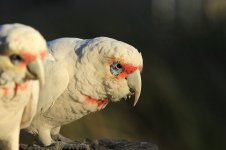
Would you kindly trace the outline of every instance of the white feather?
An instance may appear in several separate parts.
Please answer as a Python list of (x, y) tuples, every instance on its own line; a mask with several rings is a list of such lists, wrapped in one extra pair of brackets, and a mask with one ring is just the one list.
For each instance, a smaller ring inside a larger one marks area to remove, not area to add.
[[(24, 81), (26, 69), (26, 67), (20, 67), (11, 63), (10, 58), (9, 58), (11, 54), (16, 54), (20, 55), (21, 52), (25, 52), (29, 54), (35, 55), (39, 55), (47, 49), (45, 40), (40, 33), (31, 27), (25, 25), (19, 24), (8, 24), (0, 26), (0, 82), (0, 133), (0, 149), (9, 150), (15, 150), (19, 149), (19, 132), (21, 128), (24, 128), (29, 126), (36, 112), (38, 100), (39, 90), (39, 82), (34, 80), (32, 81)], [(21, 85), (24, 84), (24, 89), (19, 90), (17, 85)]]
[[(38, 108), (38, 112), (27, 131), (38, 135), (41, 142), (47, 146), (54, 142), (51, 137), (51, 130), (53, 130), (80, 118), (90, 113), (102, 109), (107, 105), (92, 104), (87, 102), (86, 96), (102, 101), (107, 98), (111, 98), (112, 101), (118, 101), (129, 93), (129, 88), (126, 79), (115, 79), (110, 72), (109, 63), (115, 58), (129, 63), (135, 66), (142, 66), (143, 62), (141, 54), (133, 47), (123, 42), (117, 41), (117, 40), (105, 37), (100, 37), (98, 38), (84, 40), (76, 38), (62, 38), (49, 42), (49, 55), (45, 61), (46, 82), (45, 86), (41, 91)], [(54, 134), (58, 134), (55, 131)]]

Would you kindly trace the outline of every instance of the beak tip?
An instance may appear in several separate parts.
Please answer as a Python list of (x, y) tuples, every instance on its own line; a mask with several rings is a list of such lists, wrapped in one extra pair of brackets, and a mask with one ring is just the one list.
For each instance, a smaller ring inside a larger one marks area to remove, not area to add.
[(141, 78), (139, 70), (138, 70), (133, 73), (127, 76), (127, 78), (128, 86), (132, 89), (133, 89), (135, 96), (133, 107), (134, 105), (134, 108), (137, 103), (139, 99), (141, 91)]
[(135, 98), (133, 105), (134, 108), (137, 104), (138, 100), (138, 99), (139, 98)]
[(136, 105), (136, 103), (134, 103), (133, 106), (134, 108)]

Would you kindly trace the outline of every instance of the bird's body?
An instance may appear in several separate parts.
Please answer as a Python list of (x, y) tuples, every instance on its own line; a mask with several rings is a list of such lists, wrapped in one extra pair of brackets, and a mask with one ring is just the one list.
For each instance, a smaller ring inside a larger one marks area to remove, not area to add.
[(0, 149), (9, 150), (15, 150), (19, 149), (19, 132), (21, 128), (25, 128), (29, 126), (36, 112), (38, 102), (39, 88), (39, 82), (37, 79), (41, 76), (42, 79), (44, 76), (44, 71), (43, 66), (41, 63), (41, 53), (46, 53), (47, 46), (45, 41), (43, 37), (34, 29), (28, 26), (20, 24), (8, 24), (0, 26), (0, 119)]
[[(138, 79), (135, 81), (138, 87), (135, 93), (139, 96), (141, 88), (140, 73), (143, 63), (141, 54), (133, 47), (125, 43), (110, 38), (102, 37), (87, 40), (85, 40), (74, 38), (62, 38), (49, 42), (49, 53), (44, 63), (45, 69), (46, 84), (41, 91), (37, 114), (32, 122), (31, 126), (26, 130), (32, 134), (36, 134), (39, 136), (39, 140), (46, 146), (52, 144), (54, 141), (52, 137), (59, 134), (60, 128), (62, 126), (80, 118), (88, 114), (102, 109), (107, 105), (109, 101), (118, 101), (122, 98), (124, 98), (131, 94), (129, 84), (129, 75), (135, 73)], [(118, 62), (118, 70), (113, 68)], [(119, 68), (124, 66), (124, 69)], [(136, 102), (138, 99), (136, 96)]]
[[(35, 113), (37, 105), (38, 99), (39, 84), (38, 81), (28, 81), (23, 85), (19, 85), (22, 87), (18, 87), (14, 82), (8, 83), (8, 86), (1, 88), (0, 113), (0, 130), (1, 128), (0, 135), (0, 147), (4, 149), (10, 149), (14, 150), (18, 149), (19, 137), (19, 130), (22, 128), (28, 127)], [(22, 115), (24, 113), (27, 108), (27, 114)]]

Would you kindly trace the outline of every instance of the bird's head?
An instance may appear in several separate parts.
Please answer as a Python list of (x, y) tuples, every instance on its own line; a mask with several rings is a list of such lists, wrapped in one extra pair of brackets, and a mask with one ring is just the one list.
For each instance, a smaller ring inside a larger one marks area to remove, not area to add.
[(76, 86), (80, 89), (80, 93), (93, 99), (103, 100), (108, 99), (115, 102), (122, 99), (126, 99), (132, 95), (135, 97), (134, 106), (135, 106), (139, 98), (141, 91), (141, 77), (140, 73), (143, 67), (143, 62), (142, 55), (132, 46), (120, 41), (113, 39), (105, 37), (100, 37), (93, 39), (89, 40), (77, 50), (78, 55), (80, 56), (76, 66), (78, 70), (76, 72), (75, 77), (77, 81)]
[(0, 26), (0, 75), (1, 79), (0, 84), (1, 85), (7, 84), (8, 81), (14, 81), (17, 83), (22, 83), (29, 79), (38, 79), (41, 85), (44, 84), (44, 70), (42, 62), (47, 52), (47, 46), (45, 40), (40, 33), (31, 27), (25, 25), (19, 24), (7, 24)]

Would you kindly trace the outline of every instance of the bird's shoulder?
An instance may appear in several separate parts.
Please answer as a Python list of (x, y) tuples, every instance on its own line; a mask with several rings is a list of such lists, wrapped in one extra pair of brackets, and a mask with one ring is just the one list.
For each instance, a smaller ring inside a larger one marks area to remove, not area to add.
[(58, 38), (60, 39), (56, 39), (48, 42), (48, 47), (49, 53), (55, 61), (65, 60), (65, 56), (66, 57), (72, 53), (76, 53), (75, 52), (78, 48), (82, 44), (84, 40), (83, 39), (75, 38)]

